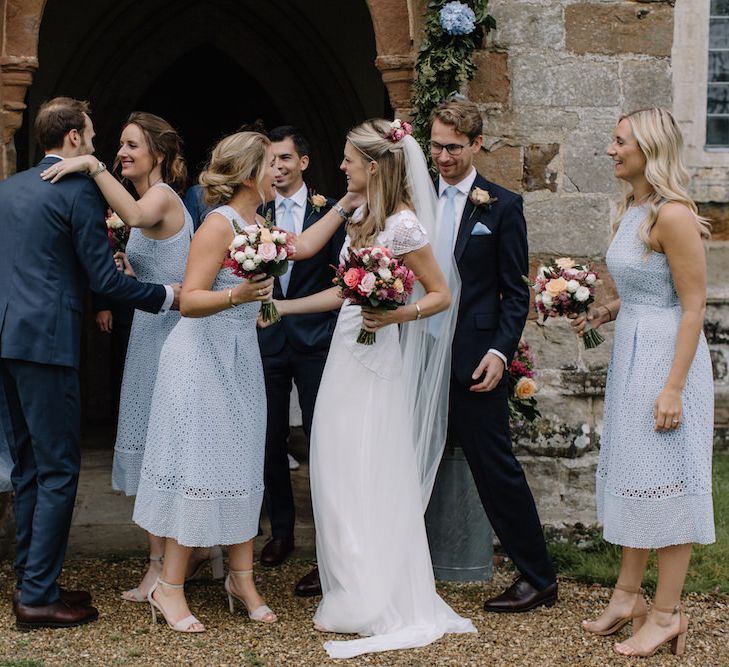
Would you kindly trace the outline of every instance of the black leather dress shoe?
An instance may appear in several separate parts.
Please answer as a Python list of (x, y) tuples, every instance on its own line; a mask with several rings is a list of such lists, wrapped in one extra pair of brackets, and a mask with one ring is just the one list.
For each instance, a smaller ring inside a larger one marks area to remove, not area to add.
[(319, 567), (315, 567), (311, 571), (302, 577), (296, 585), (294, 591), (296, 596), (305, 597), (310, 597), (322, 595), (322, 591), (318, 568)]
[(40, 628), (60, 628), (78, 626), (96, 620), (98, 616), (98, 610), (92, 606), (69, 605), (60, 600), (52, 604), (41, 606), (32, 606), (19, 603), (16, 608), (16, 628), (23, 630), (30, 630)]
[(507, 613), (516, 613), (529, 611), (539, 606), (553, 606), (558, 600), (558, 586), (556, 582), (542, 590), (538, 590), (527, 581), (524, 577), (520, 576), (512, 585), (501, 594), (486, 601), (483, 609), (488, 612)]
[(262, 565), (270, 567), (277, 566), (283, 563), (287, 557), (294, 549), (294, 543), (293, 539), (271, 539), (263, 548), (260, 557), (260, 561)]
[[(66, 604), (72, 606), (90, 606), (92, 601), (91, 593), (81, 590), (66, 590), (60, 587), (59, 588), (60, 600)], [(13, 614), (16, 612), (17, 606), (20, 601), (20, 591), (16, 588), (13, 590), (12, 603)]]

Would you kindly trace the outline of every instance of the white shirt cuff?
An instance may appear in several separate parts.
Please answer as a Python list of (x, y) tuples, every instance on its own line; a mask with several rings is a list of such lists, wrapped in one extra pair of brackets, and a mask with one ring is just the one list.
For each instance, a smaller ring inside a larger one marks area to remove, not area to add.
[(488, 353), (492, 353), (499, 357), (503, 362), (504, 366), (505, 370), (508, 366), (508, 363), (506, 358), (504, 354), (503, 354), (499, 351), (495, 349), (492, 348), (488, 350)]
[(174, 293), (172, 287), (168, 285), (164, 285), (166, 292), (166, 297), (159, 311), (159, 314), (163, 314), (170, 310), (174, 300)]

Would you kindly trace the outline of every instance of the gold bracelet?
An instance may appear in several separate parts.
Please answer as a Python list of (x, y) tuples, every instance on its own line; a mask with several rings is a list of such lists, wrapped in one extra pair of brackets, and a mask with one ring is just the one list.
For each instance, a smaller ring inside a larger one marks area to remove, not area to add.
[(227, 292), (229, 308), (235, 307), (234, 306), (235, 304), (233, 303), (232, 294), (232, 288), (230, 289), (228, 289), (228, 294)]
[(416, 321), (421, 319), (422, 318), (422, 314), (421, 309), (418, 303), (416, 301), (414, 304), (417, 312), (416, 315), (415, 319)]

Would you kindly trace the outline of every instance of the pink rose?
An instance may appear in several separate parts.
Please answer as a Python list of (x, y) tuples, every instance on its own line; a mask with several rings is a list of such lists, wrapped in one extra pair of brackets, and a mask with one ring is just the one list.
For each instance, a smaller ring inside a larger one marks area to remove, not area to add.
[(373, 290), (375, 286), (376, 282), (376, 277), (372, 272), (367, 272), (360, 280), (359, 288), (361, 292), (365, 295), (369, 296)]
[(262, 261), (267, 262), (274, 260), (278, 254), (278, 250), (273, 242), (268, 242), (266, 243), (261, 243), (258, 247), (257, 254), (261, 257)]
[(360, 270), (355, 268), (351, 268), (347, 270), (343, 277), (344, 283), (351, 289), (356, 287), (360, 280), (361, 274)]

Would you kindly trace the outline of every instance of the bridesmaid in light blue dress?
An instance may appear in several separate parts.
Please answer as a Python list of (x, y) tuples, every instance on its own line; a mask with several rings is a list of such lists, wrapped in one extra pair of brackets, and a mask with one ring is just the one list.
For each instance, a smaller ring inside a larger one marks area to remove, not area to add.
[[(139, 199), (134, 198), (120, 182), (107, 173), (101, 173), (94, 179), (109, 205), (131, 229), (125, 256), (117, 256), (117, 262), (127, 261), (140, 280), (152, 279), (167, 285), (179, 285), (183, 277), (193, 229), (191, 218), (178, 194), (186, 183), (187, 176), (180, 137), (165, 120), (149, 113), (135, 112), (129, 116), (122, 129), (115, 166), (122, 181), (137, 193)], [(179, 311), (169, 309), (159, 314), (135, 312), (126, 358), (121, 393), (119, 416), (112, 475), (112, 487), (129, 495), (136, 494), (146, 434), (153, 387), (162, 344), (180, 317)], [(123, 599), (135, 602), (146, 602), (146, 594), (160, 573), (164, 541), (153, 535), (148, 535), (150, 565), (139, 586), (122, 594)], [(87, 156), (63, 161), (66, 172), (95, 168), (96, 158)]]
[[(706, 296), (706, 266), (703, 239), (708, 237), (708, 226), (687, 193), (688, 176), (681, 158), (682, 136), (670, 112), (660, 109), (645, 109), (622, 117), (607, 152), (614, 163), (615, 174), (632, 188), (620, 211), (606, 260), (620, 298), (589, 311), (592, 328), (616, 319), (613, 351), (606, 384), (604, 420), (596, 482), (598, 517), (603, 524), (605, 540), (623, 546), (621, 569), (609, 605), (595, 621), (583, 621), (584, 630), (600, 635), (610, 635), (632, 620), (634, 635), (614, 646), (617, 654), (646, 657), (668, 642), (673, 653), (683, 653), (688, 623), (680, 601), (693, 543), (708, 544), (715, 540), (712, 501), (713, 379), (708, 347), (702, 330)], [(650, 549), (658, 550), (658, 580), (655, 599), (649, 614), (640, 588)], [(580, 316), (573, 323), (579, 333), (584, 332), (585, 318)]]

